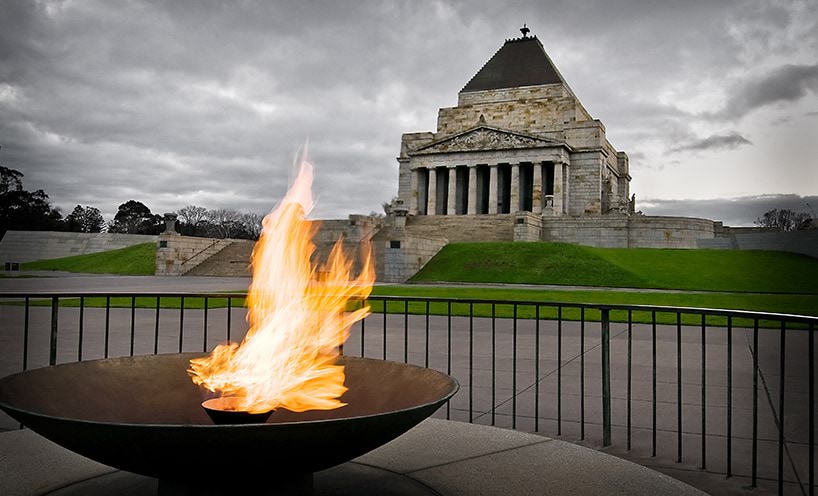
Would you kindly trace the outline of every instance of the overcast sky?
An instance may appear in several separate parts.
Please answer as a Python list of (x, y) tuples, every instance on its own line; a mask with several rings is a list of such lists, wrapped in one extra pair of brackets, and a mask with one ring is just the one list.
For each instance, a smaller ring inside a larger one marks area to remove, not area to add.
[(610, 142), (629, 154), (638, 209), (648, 214), (694, 215), (746, 226), (771, 207), (807, 211), (806, 201), (818, 208), (818, 1), (607, 1), (343, 1), (64, 1), (3, 0), (0, 8), (0, 164), (23, 172), (25, 189), (43, 189), (65, 215), (77, 204), (97, 206), (109, 220), (119, 204), (135, 198), (159, 214), (189, 205), (266, 212), (284, 195), (296, 149), (308, 139), (316, 174), (316, 218), (344, 218), (350, 213), (369, 213), (396, 194), (400, 137), (403, 132), (435, 131), (438, 108), (456, 105), (458, 91), (525, 21), (533, 31), (590, 113), (605, 123)]

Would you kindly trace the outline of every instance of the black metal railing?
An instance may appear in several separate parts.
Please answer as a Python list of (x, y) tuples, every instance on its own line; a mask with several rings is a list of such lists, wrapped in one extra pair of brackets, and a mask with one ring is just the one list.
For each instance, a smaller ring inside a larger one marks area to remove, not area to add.
[[(652, 467), (683, 465), (737, 480), (728, 484), (766, 487), (779, 493), (815, 495), (815, 317), (714, 309), (637, 305), (615, 305), (446, 298), (370, 297), (373, 314), (354, 326), (343, 350), (345, 354), (403, 361), (441, 370), (460, 379), (462, 390), (436, 416), (552, 435), (594, 446), (609, 447), (610, 452), (642, 463), (649, 454)], [(1, 295), (0, 308), (0, 376), (40, 366), (114, 356), (208, 350), (223, 340), (240, 340), (247, 327), (243, 320), (244, 294), (234, 293), (34, 293)], [(7, 417), (0, 427), (14, 428)]]

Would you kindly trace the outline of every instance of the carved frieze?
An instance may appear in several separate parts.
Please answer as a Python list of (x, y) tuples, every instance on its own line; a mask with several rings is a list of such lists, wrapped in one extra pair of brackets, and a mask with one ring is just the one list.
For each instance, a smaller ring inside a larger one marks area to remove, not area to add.
[(487, 127), (481, 127), (428, 145), (410, 153), (410, 155), (480, 151), (539, 148), (553, 146), (559, 146), (563, 143), (549, 140), (522, 135), (517, 133), (506, 132)]

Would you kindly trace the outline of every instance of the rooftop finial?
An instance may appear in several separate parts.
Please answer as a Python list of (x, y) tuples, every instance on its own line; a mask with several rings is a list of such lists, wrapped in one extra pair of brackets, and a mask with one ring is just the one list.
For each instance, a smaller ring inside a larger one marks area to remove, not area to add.
[(522, 33), (523, 37), (523, 38), (527, 38), (527, 36), (530, 31), (529, 27), (528, 29), (525, 22), (524, 25), (521, 29), (520, 27), (520, 32)]

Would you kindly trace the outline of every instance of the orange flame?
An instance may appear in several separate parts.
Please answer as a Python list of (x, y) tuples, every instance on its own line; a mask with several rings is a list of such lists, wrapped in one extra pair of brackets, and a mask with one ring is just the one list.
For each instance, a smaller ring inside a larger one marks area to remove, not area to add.
[(327, 410), (346, 405), (338, 399), (346, 392), (344, 366), (336, 364), (339, 348), (347, 338), (352, 325), (369, 314), (369, 306), (346, 313), (348, 300), (366, 298), (370, 293), (375, 278), (369, 247), (365, 247), (363, 268), (356, 280), (351, 277), (352, 261), (344, 255), (340, 239), (333, 248), (326, 265), (319, 271), (309, 262), (316, 246), (310, 241), (317, 228), (305, 218), (312, 208), (312, 165), (302, 157), (299, 175), (279, 206), (264, 218), (262, 233), (252, 255), (253, 279), (248, 292), (248, 320), (250, 327), (241, 344), (229, 343), (217, 346), (209, 356), (191, 360), (191, 374), (193, 382), (221, 395), (231, 397), (236, 410), (258, 413), (280, 408), (296, 412), (316, 409)]

